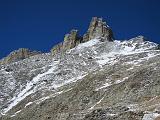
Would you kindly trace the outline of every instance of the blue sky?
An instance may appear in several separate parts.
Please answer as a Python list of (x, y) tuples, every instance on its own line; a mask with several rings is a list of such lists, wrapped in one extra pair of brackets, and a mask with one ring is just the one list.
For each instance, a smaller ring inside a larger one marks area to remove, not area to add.
[(29, 48), (35, 50), (39, 50), (45, 52), (49, 51), (52, 46), (57, 43), (63, 40), (63, 36), (67, 33), (73, 28), (79, 30), (80, 34), (86, 32), (90, 21), (93, 16), (102, 17), (107, 21), (108, 25), (113, 29), (114, 35), (116, 39), (128, 39), (140, 35), (146, 36), (146, 37), (155, 42), (160, 43), (160, 37), (159, 39), (160, 29), (160, 0), (0, 0), (0, 58), (4, 57), (12, 51), (19, 48)]

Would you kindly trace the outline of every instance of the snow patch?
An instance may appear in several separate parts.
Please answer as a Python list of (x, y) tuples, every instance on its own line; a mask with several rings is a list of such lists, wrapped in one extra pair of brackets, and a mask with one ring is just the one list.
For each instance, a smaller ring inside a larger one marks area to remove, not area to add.
[(141, 119), (144, 120), (155, 120), (155, 117), (156, 119), (159, 115), (160, 117), (160, 114), (156, 113), (147, 113), (149, 114), (144, 114), (143, 118)]
[(117, 116), (119, 114), (107, 113), (109, 114), (105, 114), (108, 116)]
[(37, 91), (34, 89), (34, 83), (35, 85), (38, 81), (39, 83), (40, 78), (43, 77), (48, 74), (52, 73), (53, 71), (56, 67), (56, 65), (60, 62), (55, 62), (52, 66), (48, 71), (41, 74), (39, 74), (35, 77), (28, 83), (27, 84), (25, 88), (25, 89), (22, 90), (17, 96), (18, 97), (13, 97), (11, 100), (11, 102), (8, 106), (8, 107), (3, 110), (3, 112), (4, 114), (8, 112), (10, 110), (25, 98), (35, 92)]
[(67, 84), (75, 82), (85, 77), (87, 74), (83, 74), (85, 75), (81, 75), (77, 77), (72, 78), (68, 80), (66, 80), (60, 83), (56, 84), (53, 85), (55, 89), (56, 89)]
[(133, 111), (134, 112), (139, 110), (138, 107), (139, 109), (139, 105), (137, 104), (131, 104), (127, 106), (129, 109), (129, 111)]
[(93, 39), (89, 41), (84, 43), (79, 44), (76, 48), (77, 49), (84, 49), (86, 47), (90, 47), (98, 43), (99, 41), (99, 39)]
[(25, 108), (33, 103), (34, 102), (30, 102), (26, 104), (25, 107)]
[(99, 101), (90, 108), (88, 109), (90, 110), (94, 109), (95, 106), (101, 103), (101, 102), (104, 98), (103, 96)]
[(106, 88), (112, 85), (113, 84), (107, 83), (106, 83), (101, 87), (97, 88), (96, 91), (98, 91), (104, 88)]
[(43, 97), (38, 100), (34, 101), (36, 104), (39, 104), (44, 101), (48, 99), (56, 97), (56, 96), (69, 91), (73, 88), (69, 89), (65, 91), (61, 91), (57, 92), (54, 94), (48, 95), (50, 96)]
[(23, 110), (20, 110), (18, 111), (14, 114), (9, 117), (12, 117), (17, 116), (15, 115), (19, 113)]
[(102, 66), (106, 64), (112, 64), (112, 65), (116, 63), (117, 62), (116, 58), (116, 54), (118, 53), (112, 52), (108, 53), (105, 53), (100, 56), (95, 57), (98, 59), (97, 62), (97, 64), (98, 62), (100, 66)]
[(116, 79), (115, 84), (118, 84), (125, 81), (125, 80), (129, 78), (127, 77), (126, 77), (121, 80), (117, 80)]
[(108, 82), (107, 82), (102, 86), (96, 89), (95, 90), (95, 91), (99, 91), (100, 90), (108, 87), (112, 85), (118, 84), (125, 81), (125, 80), (129, 78), (127, 77), (126, 77), (121, 80), (117, 80), (113, 83), (110, 83), (112, 82), (107, 79)]
[(150, 59), (151, 58), (152, 58), (158, 55), (159, 54), (155, 55), (154, 53), (149, 53), (146, 55), (148, 56), (140, 59), (127, 62), (124, 64), (129, 64), (138, 65), (142, 62)]

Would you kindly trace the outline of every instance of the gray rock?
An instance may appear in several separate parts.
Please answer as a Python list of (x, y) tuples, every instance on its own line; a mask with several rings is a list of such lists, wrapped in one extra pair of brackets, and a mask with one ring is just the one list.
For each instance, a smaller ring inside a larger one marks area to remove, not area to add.
[(78, 31), (76, 30), (71, 30), (70, 34), (66, 34), (64, 38), (63, 46), (63, 50), (65, 51), (73, 48), (79, 44), (81, 43), (81, 39), (78, 34)]
[(64, 40), (64, 41), (53, 47), (51, 50), (52, 55), (56, 55), (58, 53), (62, 53), (73, 48), (79, 44), (81, 43), (82, 39), (79, 35), (78, 32), (78, 30), (71, 30), (71, 32), (70, 33), (65, 35)]
[(109, 41), (113, 41), (114, 37), (113, 38), (113, 33), (111, 29), (106, 23), (107, 22), (103, 22), (102, 18), (93, 17), (91, 21), (90, 25), (87, 32), (83, 37), (83, 41), (87, 41), (93, 39), (97, 37), (102, 37), (103, 39), (107, 39)]
[(102, 42), (103, 41), (113, 41), (114, 38), (113, 35), (111, 28), (105, 23), (107, 22), (103, 22), (102, 19), (102, 18), (93, 17), (90, 23), (90, 25), (87, 32), (82, 36), (84, 37), (82, 37), (78, 34), (78, 30), (71, 30), (71, 32), (70, 33), (65, 35), (63, 42), (59, 43), (59, 44), (54, 46), (51, 50), (51, 52), (53, 56), (59, 53), (64, 53), (64, 52), (73, 48), (81, 43), (83, 43), (95, 38), (100, 38)]
[(21, 48), (12, 52), (6, 57), (0, 61), (0, 64), (7, 64), (12, 62), (16, 62), (20, 60), (22, 60), (31, 56), (32, 56), (42, 53), (37, 51), (32, 51), (26, 48)]

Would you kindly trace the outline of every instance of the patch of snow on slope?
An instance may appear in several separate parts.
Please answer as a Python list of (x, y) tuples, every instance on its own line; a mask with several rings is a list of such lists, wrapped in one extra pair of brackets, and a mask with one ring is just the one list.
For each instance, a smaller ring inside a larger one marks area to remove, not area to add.
[(127, 55), (137, 53), (143, 52), (154, 48), (157, 47), (157, 44), (152, 42), (147, 41), (143, 41), (141, 38), (137, 37), (126, 41), (121, 41), (123, 42), (116, 40), (114, 41), (115, 45), (120, 49), (116, 52), (119, 52), (119, 54)]
[(132, 112), (139, 111), (139, 105), (137, 104), (131, 104), (127, 106), (129, 109), (129, 111), (134, 111)]
[(146, 115), (145, 113), (142, 119), (143, 120), (155, 120), (155, 117), (156, 119), (159, 115), (160, 117), (160, 114), (156, 113), (147, 113)]
[(148, 60), (151, 58), (155, 57), (156, 56), (160, 54), (148, 53), (146, 57), (140, 59), (127, 62), (124, 64), (131, 64), (136, 65), (140, 65), (141, 62)]
[(112, 64), (112, 65), (117, 62), (115, 58), (116, 58), (116, 54), (118, 53), (112, 52), (108, 53), (105, 53), (100, 56), (95, 57), (98, 59), (97, 62), (97, 64), (98, 62), (100, 66), (101, 64), (101, 66), (106, 64), (109, 63), (107, 64)]
[(35, 78), (34, 76), (33, 80), (28, 83), (27, 84), (25, 88), (25, 89), (22, 90), (17, 96), (18, 97), (13, 97), (11, 100), (11, 102), (8, 107), (3, 110), (3, 114), (4, 114), (10, 110), (15, 106), (21, 101), (28, 96), (37, 91), (32, 87), (34, 87), (34, 83), (35, 85), (38, 81), (39, 83), (40, 78), (44, 76), (53, 72), (53, 71), (56, 67), (56, 65), (60, 62), (57, 62), (53, 64), (53, 65), (48, 71), (41, 74), (38, 74)]
[(85, 75), (81, 75), (77, 77), (72, 77), (74, 78), (69, 79), (57, 84), (56, 85), (54, 82), (52, 86), (56, 89), (67, 84), (75, 82), (85, 77), (87, 74), (83, 74)]
[(60, 92), (56, 92), (55, 94), (52, 94), (48, 96), (43, 97), (35, 101), (33, 101), (37, 104), (39, 104), (44, 101), (50, 98), (56, 97), (58, 95), (64, 92), (62, 91), (58, 91)]
[(11, 117), (17, 116), (15, 115), (19, 113), (23, 110), (20, 110), (15, 113), (16, 114), (11, 115)]
[(129, 78), (130, 77), (125, 77), (121, 80), (117, 80), (113, 83), (115, 84), (118, 84), (123, 82)]
[(25, 107), (26, 107), (32, 104), (34, 102), (30, 102), (26, 104)]
[[(118, 61), (117, 57), (120, 56), (125, 55), (129, 55), (136, 54), (144, 52), (149, 52), (146, 50), (148, 50), (155, 47), (158, 44), (151, 44), (151, 43), (147, 41), (146, 43), (149, 43), (146, 46), (142, 44), (146, 44), (142, 42), (141, 44), (137, 42), (135, 43), (131, 43), (134, 41), (130, 40), (132, 41), (125, 41), (121, 42), (121, 41), (116, 40), (115, 39), (113, 48), (110, 52), (106, 52), (98, 54), (95, 58), (97, 58), (97, 64), (98, 62), (100, 66), (107, 64), (112, 64), (112, 65), (116, 63)], [(154, 54), (148, 54), (148, 57), (147, 57), (143, 59), (148, 59), (155, 56)], [(140, 61), (136, 61), (138, 62), (134, 64), (138, 64), (139, 62), (143, 62), (139, 60)], [(136, 49), (136, 46), (140, 46), (139, 48), (137, 47)], [(143, 48), (140, 47), (143, 46)], [(134, 62), (136, 62), (135, 60)]]
[(39, 104), (44, 101), (48, 99), (56, 97), (56, 96), (69, 91), (73, 89), (71, 88), (65, 91), (60, 91), (45, 97), (43, 97), (35, 101), (34, 102), (34, 103)]
[(104, 85), (96, 89), (96, 91), (97, 91), (110, 86), (113, 84), (109, 83), (105, 83)]
[(126, 55), (138, 53), (134, 51), (135, 47), (136, 46), (130, 46), (126, 45), (128, 44), (127, 42), (129, 41), (123, 41), (123, 42), (116, 40), (114, 41), (115, 47), (114, 45), (113, 50), (107, 53), (103, 53), (100, 55), (96, 56), (97, 60), (98, 58), (97, 63), (99, 63), (100, 66), (104, 65), (108, 63), (108, 64), (112, 64), (112, 65), (116, 63), (117, 61), (117, 56), (124, 55)]
[(89, 41), (78, 45), (76, 48), (77, 49), (82, 49), (86, 47), (90, 47), (98, 43), (99, 41), (99, 39), (93, 39)]
[(88, 109), (90, 110), (94, 109), (95, 106), (101, 103), (101, 102), (104, 98), (103, 96), (99, 101), (90, 108)]
[(104, 85), (100, 87), (95, 90), (96, 91), (106, 88), (112, 85), (118, 84), (122, 82), (123, 82), (129, 78), (127, 77), (126, 77), (121, 80), (117, 80), (113, 83), (110, 83), (112, 82), (107, 79), (105, 84), (102, 84)]

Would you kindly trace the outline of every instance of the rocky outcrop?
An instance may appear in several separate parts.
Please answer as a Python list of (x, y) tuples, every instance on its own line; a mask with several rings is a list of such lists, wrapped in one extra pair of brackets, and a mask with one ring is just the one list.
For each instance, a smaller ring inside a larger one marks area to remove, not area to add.
[(93, 17), (90, 24), (89, 28), (86, 34), (84, 34), (83, 39), (84, 42), (95, 38), (98, 37), (102, 37), (103, 39), (107, 39), (109, 41), (113, 41), (113, 33), (111, 29), (106, 23), (105, 21), (104, 23), (102, 18)]
[(102, 18), (93, 17), (90, 23), (89, 27), (87, 31), (83, 36), (82, 38), (78, 33), (78, 30), (71, 30), (71, 32), (70, 33), (65, 35), (64, 40), (64, 41), (53, 47), (51, 50), (52, 55), (54, 55), (58, 53), (62, 53), (66, 51), (67, 50), (74, 48), (76, 46), (81, 43), (86, 42), (90, 40), (95, 38), (99, 38), (103, 41), (105, 40), (109, 41), (113, 41), (113, 34), (111, 28), (109, 28), (109, 26), (105, 23), (107, 22), (103, 22)]
[(70, 34), (66, 34), (64, 38), (63, 46), (63, 50), (65, 50), (63, 51), (74, 48), (76, 46), (80, 43), (81, 43), (82, 39), (81, 41), (81, 38), (78, 33), (78, 30), (71, 30)]
[(79, 36), (78, 31), (78, 30), (71, 30), (71, 32), (70, 33), (65, 35), (64, 40), (64, 41), (53, 47), (51, 50), (52, 55), (55, 55), (56, 53), (65, 52), (65, 51), (73, 48), (78, 45), (78, 44), (82, 42), (82, 38)]
[(16, 62), (17, 61), (22, 60), (31, 56), (38, 54), (39, 54), (42, 52), (32, 51), (26, 48), (21, 48), (19, 49), (14, 51), (10, 53), (7, 57), (3, 58), (0, 62), (0, 64), (7, 64), (12, 62)]
[(51, 49), (52, 56), (53, 55), (54, 55), (61, 52), (63, 47), (63, 42), (62, 42), (58, 44)]

